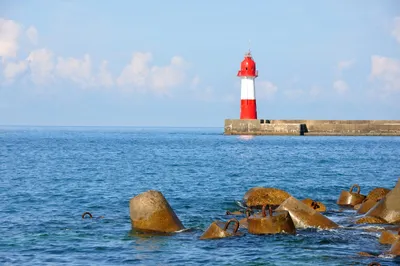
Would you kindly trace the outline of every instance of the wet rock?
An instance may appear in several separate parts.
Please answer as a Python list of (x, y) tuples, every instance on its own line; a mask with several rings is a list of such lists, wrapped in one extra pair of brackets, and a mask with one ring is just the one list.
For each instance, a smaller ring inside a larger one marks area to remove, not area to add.
[(235, 211), (231, 212), (230, 211), (226, 211), (226, 215), (243, 215), (243, 213), (239, 211)]
[(260, 207), (266, 205), (279, 205), (284, 201), (291, 196), (288, 192), (285, 191), (280, 189), (274, 188), (254, 187), (256, 188), (252, 188), (248, 191), (246, 193), (243, 198), (243, 199), (245, 203), (248, 207)]
[(396, 223), (400, 222), (400, 178), (395, 187), (383, 198), (372, 208), (364, 216), (373, 217), (379, 218), (384, 220), (388, 223)]
[[(353, 207), (358, 204), (362, 203), (362, 201), (367, 197), (364, 195), (360, 194), (360, 188), (358, 184), (354, 184), (350, 189), (351, 190), (347, 191), (343, 190), (340, 195), (337, 201), (337, 204), (341, 206), (348, 206)], [(355, 188), (357, 189), (355, 193), (353, 190)]]
[(400, 231), (391, 231), (387, 230), (382, 232), (380, 237), (379, 239), (379, 243), (382, 244), (392, 244), (396, 241), (400, 239)]
[(338, 227), (338, 225), (320, 213), (305, 204), (294, 197), (290, 197), (282, 203), (275, 211), (281, 211), (285, 210), (289, 212), (292, 219), (296, 228), (300, 228), (315, 227), (323, 229), (329, 229)]
[(354, 206), (354, 210), (359, 210), (359, 208), (360, 208), (362, 203), (358, 204)]
[(376, 199), (370, 199), (366, 198), (360, 205), (359, 203), (359, 207), (357, 211), (358, 214), (364, 214), (366, 213), (372, 208), (380, 201)]
[(375, 256), (366, 252), (359, 252), (358, 255), (366, 257), (375, 257)]
[(356, 224), (385, 224), (388, 222), (383, 219), (376, 217), (363, 217), (359, 219), (356, 222)]
[(390, 251), (389, 249), (389, 254), (397, 256), (400, 256), (400, 240), (396, 240), (398, 241), (395, 241), (392, 245)]
[(239, 222), (241, 228), (246, 228), (247, 230), (248, 226), (248, 222), (247, 217), (246, 218), (242, 218)]
[(131, 223), (133, 228), (137, 230), (148, 231), (163, 232), (167, 233), (174, 232), (184, 229), (184, 227), (179, 219), (161, 192), (153, 190), (149, 190), (136, 196), (131, 199), (129, 203)]
[(374, 188), (374, 189), (370, 191), (366, 198), (368, 199), (375, 200), (379, 200), (381, 199), (388, 194), (391, 190), (386, 188), (378, 187), (379, 188)]
[(295, 234), (296, 232), (295, 226), (288, 211), (272, 211), (272, 207), (269, 207), (268, 216), (266, 210), (266, 205), (264, 205), (261, 214), (257, 214), (247, 217), (248, 225), (248, 232), (251, 234), (257, 234), (255, 235), (264, 234), (276, 234), (280, 233)]
[[(214, 239), (223, 238), (242, 235), (243, 234), (238, 233), (239, 226), (239, 222), (237, 219), (233, 218), (228, 221), (224, 224), (224, 223), (220, 221), (216, 221), (211, 224), (200, 238), (200, 239), (204, 240), (205, 239)], [(235, 225), (234, 229), (229, 229), (229, 225), (232, 223), (236, 224)]]
[(309, 198), (308, 198), (301, 200), (303, 203), (315, 210), (319, 212), (324, 212), (326, 211), (326, 207), (323, 203), (316, 201), (313, 200)]

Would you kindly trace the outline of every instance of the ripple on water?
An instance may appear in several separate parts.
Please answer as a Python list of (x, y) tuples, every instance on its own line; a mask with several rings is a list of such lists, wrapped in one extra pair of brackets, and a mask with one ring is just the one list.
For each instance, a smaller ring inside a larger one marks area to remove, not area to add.
[[(385, 265), (396, 265), (400, 260), (385, 256), (378, 258), (367, 258), (356, 255), (361, 251), (377, 254), (385, 252), (389, 247), (378, 244), (379, 233), (366, 230), (366, 225), (353, 225), (357, 217), (352, 210), (340, 210), (335, 202), (341, 190), (348, 190), (353, 183), (359, 183), (363, 194), (377, 186), (392, 188), (400, 174), (400, 137), (263, 137), (243, 138), (221, 135), (222, 129), (202, 129), (90, 128), (2, 128), (0, 135), (0, 195), (2, 199), (0, 221), (0, 264), (33, 265), (77, 264), (110, 265), (130, 264), (149, 265), (167, 264), (178, 265), (196, 264), (261, 265), (366, 265), (372, 261), (378, 261)], [(300, 199), (309, 197), (323, 202), (329, 210), (325, 215), (342, 226), (334, 230), (299, 229), (296, 235), (257, 236), (246, 234), (242, 237), (207, 241), (198, 239), (213, 220), (229, 220), (224, 211), (240, 209), (239, 203), (247, 189), (255, 186), (280, 187)], [(186, 227), (190, 230), (168, 236), (147, 236), (132, 234), (130, 224), (128, 202), (131, 197), (149, 189), (156, 189), (162, 192)], [(90, 211), (96, 219), (81, 219), (83, 211)]]

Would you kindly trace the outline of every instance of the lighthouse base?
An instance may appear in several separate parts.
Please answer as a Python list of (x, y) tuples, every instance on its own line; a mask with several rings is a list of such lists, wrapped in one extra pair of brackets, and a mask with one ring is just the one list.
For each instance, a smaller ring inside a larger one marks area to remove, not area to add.
[(317, 136), (400, 136), (400, 120), (277, 120), (255, 119), (225, 119), (224, 135), (287, 135), (298, 136), (302, 135)]

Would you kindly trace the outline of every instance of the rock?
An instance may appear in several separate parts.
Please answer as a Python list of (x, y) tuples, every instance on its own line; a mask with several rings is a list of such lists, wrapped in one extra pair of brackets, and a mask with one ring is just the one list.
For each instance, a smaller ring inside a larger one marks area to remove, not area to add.
[(235, 211), (231, 212), (230, 211), (226, 211), (226, 215), (243, 215), (243, 213), (239, 211)]
[(358, 210), (361, 206), (362, 203), (361, 203), (359, 204), (358, 204), (354, 206), (354, 210)]
[[(242, 235), (239, 233), (237, 233), (239, 226), (239, 222), (237, 219), (233, 218), (226, 222), (225, 224), (220, 221), (214, 221), (207, 229), (200, 238), (200, 239), (204, 240), (205, 239), (213, 239), (229, 237), (237, 235)], [(230, 223), (235, 223), (235, 227), (231, 230), (228, 229)]]
[(279, 205), (284, 201), (291, 196), (288, 192), (275, 188), (274, 188), (255, 187), (246, 192), (243, 199), (245, 203), (248, 207), (260, 207), (266, 205)]
[[(348, 206), (353, 207), (358, 204), (362, 203), (362, 201), (367, 197), (364, 195), (360, 194), (360, 190), (361, 192), (359, 185), (355, 184), (349, 189), (351, 190), (347, 191), (343, 190), (340, 195), (337, 201), (337, 204), (341, 206)], [(355, 188), (357, 188), (357, 192), (353, 192), (354, 187)]]
[(271, 206), (267, 216), (266, 209), (266, 205), (264, 205), (261, 214), (257, 214), (247, 217), (248, 225), (248, 231), (250, 234), (254, 234), (258, 235), (263, 234), (274, 234), (283, 233), (292, 234), (296, 234), (295, 226), (288, 211), (272, 211)]
[(374, 188), (374, 189), (370, 191), (366, 198), (368, 199), (375, 200), (379, 200), (381, 199), (388, 194), (391, 190), (386, 188), (378, 187), (379, 188)]
[(285, 210), (289, 212), (294, 224), (296, 228), (300, 228), (315, 227), (323, 229), (328, 229), (340, 227), (338, 225), (320, 213), (305, 204), (297, 199), (291, 196), (280, 205), (275, 211), (281, 211)]
[(396, 223), (400, 222), (400, 178), (399, 178), (395, 187), (385, 196), (372, 208), (364, 215), (366, 216), (379, 218), (384, 220), (388, 223)]
[(247, 218), (243, 218), (239, 221), (240, 227), (245, 228), (247, 229), (248, 227), (248, 222)]
[(365, 217), (367, 216), (363, 217), (356, 221), (356, 224), (385, 224), (388, 222), (383, 219), (376, 217)]
[(375, 257), (375, 256), (366, 252), (359, 252), (358, 255), (366, 257)]
[(395, 241), (392, 245), (390, 251), (389, 249), (389, 254), (397, 256), (400, 256), (400, 240), (396, 240), (398, 241)]
[(326, 211), (326, 207), (323, 203), (316, 201), (313, 200), (309, 198), (305, 198), (307, 199), (303, 199), (302, 202), (313, 209), (319, 212), (324, 212)]
[(153, 190), (149, 190), (136, 196), (131, 199), (129, 203), (131, 223), (133, 228), (137, 230), (148, 231), (163, 232), (167, 233), (174, 232), (184, 229), (184, 227), (179, 219), (161, 192)]
[(372, 208), (380, 201), (376, 199), (370, 199), (366, 198), (359, 206), (358, 210), (357, 211), (358, 214), (364, 214), (366, 213)]
[(382, 232), (380, 237), (379, 239), (379, 243), (382, 244), (392, 244), (396, 241), (400, 239), (400, 231), (391, 231), (387, 230)]

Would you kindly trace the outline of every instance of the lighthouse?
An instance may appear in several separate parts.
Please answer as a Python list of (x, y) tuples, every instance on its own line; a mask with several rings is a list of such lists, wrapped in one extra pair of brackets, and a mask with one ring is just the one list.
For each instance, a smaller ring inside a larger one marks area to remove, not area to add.
[(257, 119), (256, 95), (255, 92), (255, 79), (258, 75), (258, 71), (256, 69), (256, 64), (252, 57), (250, 50), (245, 54), (243, 62), (242, 60), (241, 64), (240, 71), (239, 69), (237, 76), (241, 78), (241, 102), (240, 119)]

